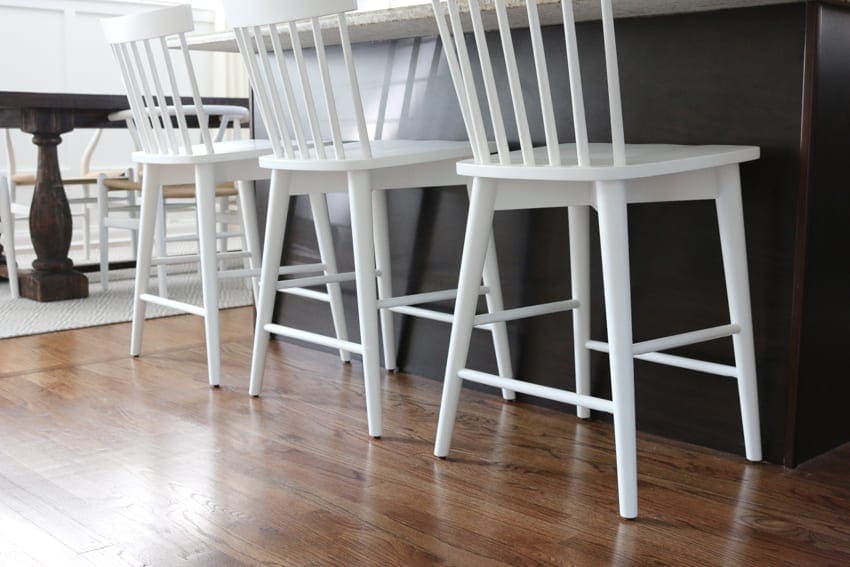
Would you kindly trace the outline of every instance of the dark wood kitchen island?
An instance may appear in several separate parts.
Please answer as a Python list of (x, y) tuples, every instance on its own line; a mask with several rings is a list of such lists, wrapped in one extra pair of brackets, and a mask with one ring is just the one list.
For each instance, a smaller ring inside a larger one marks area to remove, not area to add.
[[(742, 173), (765, 455), (768, 460), (792, 466), (850, 440), (850, 420), (845, 409), (850, 397), (850, 254), (843, 222), (850, 208), (845, 141), (850, 132), (850, 6), (847, 2), (754, 0), (614, 0), (627, 142), (759, 145), (763, 158), (743, 166)], [(638, 205), (629, 209), (635, 341), (727, 322), (716, 220), (710, 202), (670, 206)], [(429, 5), (352, 15), (349, 22), (369, 120), (378, 136), (421, 139), (463, 139), (465, 135)], [(743, 453), (735, 383), (693, 372), (636, 362), (638, 429), (727, 451)], [(412, 191), (389, 194), (395, 291), (405, 293), (455, 287), (467, 206), (465, 188), (452, 191)], [(560, 299), (569, 288), (567, 217), (562, 209), (497, 214), (496, 233), (507, 306)], [(571, 385), (573, 378), (569, 314), (557, 314), (510, 326), (516, 375), (550, 385)], [(591, 139), (610, 139), (597, 0), (575, 2)], [(441, 379), (450, 329), (442, 323), (404, 318), (397, 321), (400, 366), (404, 371)], [(568, 82), (561, 27), (543, 29), (553, 91), (564, 97), (554, 108), (563, 142), (571, 141)], [(286, 262), (318, 262), (308, 203), (299, 201), (292, 205), (284, 254)], [(319, 333), (332, 331), (326, 305), (282, 296), (279, 311), (289, 324), (310, 326)], [(351, 245), (345, 196), (330, 202), (341, 270), (352, 270)], [(512, 11), (522, 78), (534, 82), (531, 50), (522, 12)], [(598, 244), (592, 244), (594, 338), (605, 338)], [(721, 341), (679, 349), (682, 355), (731, 362), (731, 345)], [(488, 335), (474, 336), (470, 365), (490, 371), (496, 367)], [(189, 41), (195, 49), (237, 51), (232, 34), (197, 35)], [(605, 395), (610, 387), (606, 357), (593, 355), (593, 394)], [(556, 24), (560, 8), (553, 0), (539, 0), (542, 22)], [(354, 290), (346, 289), (350, 329), (356, 332)], [(543, 141), (542, 124), (532, 124), (534, 139)]]

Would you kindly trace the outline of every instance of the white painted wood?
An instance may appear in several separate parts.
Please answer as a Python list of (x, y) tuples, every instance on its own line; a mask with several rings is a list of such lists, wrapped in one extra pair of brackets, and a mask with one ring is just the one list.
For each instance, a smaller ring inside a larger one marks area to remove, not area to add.
[(252, 357), (249, 394), (258, 397), (262, 389), (268, 343), (270, 339), (270, 332), (267, 327), (272, 321), (280, 260), (283, 249), (284, 236), (289, 205), (290, 185), (290, 174), (282, 170), (272, 170), (262, 260), (258, 303)]
[[(157, 208), (161, 187), (194, 182), (198, 232), (200, 269), (203, 292), (203, 307), (188, 306), (183, 310), (204, 317), (209, 381), (211, 386), (219, 386), (221, 375), (218, 315), (218, 271), (216, 248), (216, 186), (235, 181), (246, 221), (241, 232), (249, 244), (248, 256), (257, 259), (258, 237), (253, 220), (256, 216), (253, 194), (245, 182), (269, 177), (257, 164), (257, 157), (271, 149), (271, 143), (248, 140), (215, 141), (209, 129), (209, 111), (222, 110), (238, 124), (247, 116), (243, 110), (204, 108), (200, 95), (199, 83), (186, 45), (185, 32), (193, 30), (191, 8), (181, 5), (103, 21), (104, 33), (111, 44), (128, 93), (131, 115), (124, 113), (113, 117), (127, 121), (131, 131), (136, 133), (142, 148), (132, 155), (132, 161), (143, 165), (142, 197), (131, 352), (134, 356), (140, 353), (146, 302), (165, 302), (165, 262), (157, 262), (161, 280), (158, 296), (147, 292)], [(152, 40), (165, 50), (168, 37), (175, 35), (192, 102), (189, 107), (182, 104), (176, 78), (175, 67), (166, 53), (165, 65), (158, 65), (153, 56)], [(186, 118), (187, 114), (197, 115), (201, 144), (191, 145)], [(238, 273), (253, 277), (254, 271), (249, 260), (248, 267)], [(171, 116), (176, 116), (180, 135), (174, 132)], [(165, 95), (172, 97), (174, 107), (166, 106)], [(163, 231), (159, 238), (162, 247), (167, 239)], [(163, 85), (169, 85), (171, 92), (165, 94)], [(224, 131), (220, 129), (216, 139), (221, 140)], [(225, 233), (221, 235), (225, 240), (232, 235)]]
[(139, 244), (137, 253), (133, 315), (132, 319), (130, 352), (131, 356), (139, 356), (141, 352), (143, 329), (146, 310), (146, 303), (140, 297), (148, 291), (155, 224), (158, 192), (160, 185), (159, 168), (144, 163), (139, 221)]
[(466, 364), (474, 321), (479, 288), (483, 272), (492, 224), (497, 189), (493, 182), (482, 178), (475, 178), (472, 187), (469, 214), (465, 235), (458, 287), (458, 294), (455, 306), (435, 444), (434, 454), (439, 457), (448, 456), (462, 383), (459, 372)]
[(762, 455), (757, 380), (747, 261), (745, 233), (739, 167), (727, 166), (718, 170), (719, 193), (716, 203), (730, 316), (733, 323), (739, 327), (739, 331), (732, 337), (738, 376), (738, 386), (743, 424), (746, 455), (750, 461), (761, 461)]
[(158, 295), (145, 293), (140, 296), (141, 301), (147, 303), (151, 303), (163, 306), (168, 308), (203, 317), (207, 314), (206, 310), (202, 307), (171, 299)]
[(367, 171), (349, 172), (349, 203), (351, 214), (359, 318), (361, 342), (363, 346), (363, 362), (369, 436), (380, 438), (382, 431), (380, 375), (378, 369), (379, 348), (378, 343), (378, 322), (375, 269), (375, 257), (373, 236), (372, 193), (371, 180)]
[[(355, 270), (369, 434), (381, 436), (380, 350), (378, 333), (379, 301), (390, 301), (380, 308), (385, 366), (393, 370), (396, 365), (393, 313), (406, 307), (400, 300), (415, 302), (424, 295), (393, 298), (386, 197), (382, 190), (445, 186), (463, 183), (455, 171), (455, 162), (474, 154), (467, 142), (419, 141), (406, 140), (376, 141), (369, 138), (352, 54), (347, 41), (347, 25), (343, 9), (334, 14), (325, 12), (324, 4), (307, 7), (292, 3), (250, 4), (227, 2), (224, 9), (230, 22), (240, 22), (234, 31), (265, 123), (269, 126), (274, 152), (259, 159), (260, 166), (292, 176), (287, 194), (310, 194), (324, 263), (330, 266), (333, 247), (329, 227), (320, 227), (326, 216), (325, 193), (348, 192), (355, 249)], [(353, 101), (358, 141), (344, 143), (336, 100), (342, 100), (341, 88), (334, 89), (324, 45), (326, 32), (318, 18), (322, 15), (333, 16), (342, 45), (348, 93)], [(337, 274), (335, 266), (326, 275), (278, 283), (263, 279), (260, 302), (264, 301), (270, 285), (283, 292), (296, 286), (300, 295), (337, 304), (335, 289), (329, 287), (327, 294), (307, 293), (303, 288), (308, 284), (336, 284), (349, 279), (350, 274)], [(267, 318), (262, 306), (253, 358), (251, 394), (259, 395), (269, 331), (277, 329)], [(509, 347), (505, 326), (493, 324), (494, 340), (500, 370), (511, 375)], [(307, 40), (298, 33), (299, 26), (311, 32), (321, 89), (314, 90), (302, 42)], [(335, 318), (336, 339), (316, 337), (316, 343), (346, 350), (341, 308)], [(496, 283), (488, 292), (488, 308), (501, 307), (501, 292), (494, 255), (490, 274)], [(278, 236), (270, 248), (268, 235), (263, 265), (279, 261)], [(299, 114), (305, 112), (311, 140), (299, 140)], [(278, 226), (284, 202), (269, 207), (268, 217), (275, 220), (274, 230), (284, 230)], [(294, 71), (279, 35), (282, 29), (288, 30)], [(327, 114), (328, 132), (321, 132), (318, 107)], [(297, 155), (288, 146), (290, 132), (294, 132), (299, 150)], [(431, 311), (412, 308), (408, 313), (433, 317)], [(263, 34), (267, 28), (272, 49), (268, 51)], [(298, 80), (299, 96), (289, 87)], [(302, 333), (297, 336), (309, 341), (311, 335)]]
[(637, 477), (633, 353), (627, 210), (625, 183), (616, 182), (599, 182), (595, 188), (600, 230), (600, 241), (609, 346), (609, 360), (611, 368), (611, 376), (618, 486), (619, 490), (620, 515), (626, 518), (637, 517)]
[(210, 386), (220, 386), (220, 343), (219, 332), (217, 264), (215, 244), (215, 193), (216, 181), (214, 167), (209, 164), (196, 165), (196, 194), (200, 257), (200, 269), (203, 294), (205, 333), (209, 380)]
[[(243, 247), (250, 255), (247, 269), (255, 270), (258, 277), (261, 263), (261, 252), (254, 182), (246, 181), (237, 181), (236, 185), (238, 192), (240, 217), (244, 233)], [(259, 281), (256, 276), (251, 278), (251, 287), (255, 303), (257, 302), (259, 293)]]
[(281, 291), (293, 288), (304, 288), (321, 285), (327, 285), (327, 284), (347, 282), (356, 280), (356, 272), (345, 272), (328, 275), (316, 276), (293, 279), (282, 280), (277, 282), (276, 287), (277, 291)]
[[(526, 134), (525, 102), (514, 56), (506, 0), (493, 0), (506, 63), (507, 77), (521, 148), (496, 162), (482, 152), (458, 164), (458, 174), (470, 177), (475, 188), (470, 209), (434, 454), (448, 455), (462, 380), (466, 379), (577, 405), (578, 417), (587, 418), (593, 409), (613, 412), (620, 513), (624, 518), (635, 518), (638, 512), (634, 372), (634, 359), (737, 378), (748, 459), (761, 459), (756, 377), (738, 164), (759, 158), (759, 148), (744, 146), (681, 146), (654, 144), (626, 145), (623, 127), (612, 0), (600, 0), (612, 138), (612, 143), (590, 143), (587, 138), (579, 59), (571, 0), (561, 2), (577, 144), (558, 144), (540, 27), (539, 5), (552, 3), (545, 0), (516, 0), (526, 6), (546, 141), (544, 147), (532, 148)], [(629, 203), (699, 200), (714, 200), (717, 204), (731, 324), (634, 343), (632, 334), (627, 207)], [(572, 299), (541, 306), (520, 307), (475, 316), (475, 288), (482, 273), (493, 211), (569, 206)], [(538, 386), (465, 368), (472, 327), (567, 309), (573, 310), (576, 393)], [(496, 89), (486, 68), (478, 75), (463, 71), (464, 38), (456, 0), (445, 0), (454, 24), (451, 34), (444, 22), (442, 1), (431, 0), (449, 61), (457, 50), (460, 71), (451, 72), (465, 117), (470, 138), (479, 141), (484, 134), (480, 110), (469, 100), (480, 82), (486, 91)], [(590, 340), (589, 237), (589, 206), (598, 211), (608, 337), (609, 343)], [(732, 336), (737, 366), (724, 365), (667, 354), (659, 351)], [(595, 399), (590, 392), (590, 349), (608, 352), (611, 371), (612, 401)], [(487, 48), (477, 2), (470, 0), (472, 32), (482, 54)], [(478, 56), (487, 65), (488, 57)]]
[[(734, 366), (721, 364), (657, 352), (650, 352), (642, 354), (636, 354), (633, 358), (659, 364), (673, 366), (720, 376), (738, 378), (738, 369)], [(600, 341), (589, 340), (586, 344), (587, 349), (607, 353), (610, 351), (608, 343)]]
[(273, 333), (290, 338), (341, 350), (348, 353), (363, 354), (363, 348), (360, 344), (332, 337), (329, 337), (300, 329), (274, 324), (269, 324), (264, 327), (265, 332)]
[[(482, 276), (483, 286), (488, 313), (502, 312), (504, 308), (500, 274), (494, 237), (492, 231), (488, 244)], [(499, 376), (503, 378), (513, 378), (514, 374), (510, 351), (510, 345), (507, 327), (505, 322), (499, 322), (488, 325), (491, 332)], [(510, 401), (517, 399), (514, 391), (502, 388), (502, 395), (503, 399)], [(478, 329), (483, 327), (476, 325)]]
[[(311, 208), (321, 260), (325, 267), (324, 276), (331, 276), (339, 273), (336, 258), (326, 195), (309, 195)], [(337, 339), (347, 342), (349, 337), (346, 323), (341, 286), (337, 283), (327, 283), (327, 295), (329, 300), (334, 328)], [(343, 362), (350, 362), (350, 351), (340, 348), (340, 357)]]
[(475, 316), (474, 325), (486, 325), (499, 322), (504, 322), (556, 313), (574, 309), (580, 306), (576, 300), (565, 300), (530, 306), (498, 311)]
[[(590, 226), (588, 206), (571, 206), (568, 211), (571, 287), (572, 296), (579, 304), (572, 312), (573, 326), (575, 386), (576, 393), (580, 395), (591, 395), (591, 379), (590, 352), (585, 345), (590, 340), (591, 326), (590, 302), (591, 298), (590, 277)], [(576, 409), (577, 416), (582, 419), (590, 418), (590, 408), (579, 405)]]
[[(376, 268), (380, 274), (377, 279), (378, 304), (385, 299), (393, 297), (389, 224), (386, 191), (377, 191), (372, 195), (373, 215), (373, 229), (376, 264)], [(394, 320), (393, 314), (389, 309), (380, 308), (380, 319), (384, 365), (387, 370), (393, 370), (397, 369)]]
[(560, 389), (544, 386), (527, 381), (506, 378), (469, 369), (462, 369), (458, 371), (459, 378), (495, 387), (499, 387), (534, 396), (575, 405), (579, 405), (607, 413), (613, 413), (614, 407), (611, 401), (584, 395)]
[[(440, 290), (442, 291), (430, 292), (385, 298), (378, 300), (378, 307), (382, 309), (390, 309), (394, 307), (408, 305), (413, 305), (451, 300), (455, 298), (457, 294), (457, 290)], [(489, 289), (483, 286), (479, 290), (480, 294), (488, 293)]]
[(11, 298), (20, 298), (17, 266), (17, 262), (14, 239), (15, 229), (15, 218), (12, 211), (11, 204), (11, 198), (7, 179), (5, 175), (0, 174), (0, 242), (3, 246), (6, 259), (7, 272), (10, 285)]
[[(97, 181), (100, 267), (100, 282), (105, 291), (109, 285), (109, 257), (110, 229), (122, 229), (130, 232), (133, 242), (137, 241), (138, 221), (131, 218), (139, 215), (132, 210), (136, 193), (132, 190), (123, 191), (128, 196), (122, 200), (108, 196), (117, 192), (111, 191), (102, 183), (106, 176), (99, 176)], [(248, 124), (250, 117), (249, 110), (244, 107), (229, 105), (210, 105), (204, 108), (206, 117), (218, 117), (221, 124), (215, 139), (224, 140), (224, 133), (230, 129), (235, 132), (239, 124)], [(157, 214), (156, 233), (157, 258), (164, 258), (167, 254), (167, 243), (176, 241), (178, 237), (168, 236), (166, 230), (166, 216), (169, 211), (188, 210), (185, 201), (170, 202), (160, 197)], [(169, 120), (163, 120), (163, 124), (171, 124), (171, 117), (186, 125), (186, 117), (198, 116), (199, 109), (193, 105), (158, 106), (157, 113)], [(243, 235), (250, 240), (252, 231), (257, 232), (254, 199), (249, 198), (249, 212), (240, 203), (239, 210), (244, 213), (239, 222)], [(139, 133), (135, 123), (133, 110), (128, 109), (110, 114), (107, 119), (114, 122), (124, 122), (132, 139), (139, 140)], [(159, 261), (155, 258), (151, 263), (157, 267), (158, 290), (161, 295), (167, 296), (167, 272), (165, 266), (168, 262)], [(219, 230), (217, 236), (218, 242), (226, 245), (227, 230)], [(168, 146), (173, 149), (177, 146), (177, 139), (171, 135), (167, 135)], [(179, 134), (189, 139), (190, 131), (187, 127)], [(197, 236), (191, 235), (178, 240), (197, 240)], [(220, 206), (231, 198), (222, 196), (219, 200)], [(259, 251), (255, 265), (259, 268)], [(130, 214), (131, 220), (125, 217), (126, 212)], [(223, 215), (218, 215), (220, 223)], [(99, 137), (96, 133), (93, 141)], [(228, 224), (237, 224), (228, 220)]]

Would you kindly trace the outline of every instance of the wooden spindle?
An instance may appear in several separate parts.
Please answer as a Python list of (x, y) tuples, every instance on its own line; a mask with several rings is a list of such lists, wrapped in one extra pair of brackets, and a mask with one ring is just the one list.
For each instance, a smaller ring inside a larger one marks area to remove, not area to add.
[(293, 53), (298, 71), (299, 80), (307, 111), (309, 124), (313, 138), (314, 146), (318, 159), (327, 159), (327, 157), (320, 128), (309, 76), (296, 23), (291, 21), (288, 24), (293, 49)]

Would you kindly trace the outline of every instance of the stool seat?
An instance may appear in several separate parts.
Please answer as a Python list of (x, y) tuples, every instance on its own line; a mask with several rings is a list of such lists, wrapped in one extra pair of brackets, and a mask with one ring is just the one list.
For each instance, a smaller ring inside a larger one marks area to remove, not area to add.
[(466, 160), (458, 163), (458, 174), (471, 176), (546, 181), (599, 181), (624, 180), (686, 172), (757, 160), (760, 155), (760, 148), (752, 146), (710, 145), (630, 144), (625, 145), (626, 165), (614, 165), (612, 144), (600, 143), (591, 143), (588, 148), (592, 166), (578, 166), (576, 144), (559, 144), (561, 165), (555, 166), (549, 165), (546, 147), (534, 148), (533, 153), (536, 165), (524, 165), (522, 151), (509, 152), (509, 164), (500, 164), (497, 156), (491, 156), (492, 163), (479, 163), (473, 160)]
[[(424, 140), (371, 140), (369, 156), (360, 142), (351, 142), (342, 144), (345, 157), (341, 159), (290, 159), (271, 155), (260, 157), (261, 167), (299, 171), (347, 171), (370, 170), (450, 160), (460, 160), (472, 156), (472, 151), (468, 142)], [(333, 147), (327, 147), (326, 152), (333, 155)]]

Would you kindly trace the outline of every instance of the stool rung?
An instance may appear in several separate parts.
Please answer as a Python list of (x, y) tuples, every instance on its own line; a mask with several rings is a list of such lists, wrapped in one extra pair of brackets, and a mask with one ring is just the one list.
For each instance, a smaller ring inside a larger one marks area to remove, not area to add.
[(634, 358), (650, 362), (692, 370), (721, 376), (725, 376), (738, 379), (738, 369), (734, 366), (705, 361), (663, 353), (654, 352), (638, 355)]
[[(182, 242), (197, 241), (199, 237), (195, 234), (177, 234), (179, 235), (167, 236), (165, 240), (167, 242)], [(216, 239), (220, 240), (230, 238), (235, 238), (243, 236), (242, 231), (229, 231), (227, 232), (221, 232), (216, 234)]]
[(229, 224), (236, 225), (240, 224), (242, 220), (241, 216), (237, 213), (216, 213), (216, 223), (225, 223)]
[[(379, 308), (385, 309), (402, 306), (406, 306), (450, 300), (456, 298), (457, 294), (457, 289), (428, 292), (388, 298), (378, 300), (377, 304)], [(482, 286), (479, 289), (479, 294), (484, 294), (489, 293), (489, 288)]]
[(740, 332), (740, 326), (735, 324), (730, 324), (669, 336), (633, 344), (633, 351), (634, 355), (666, 350), (727, 337)]
[(276, 324), (265, 324), (264, 330), (271, 333), (332, 348), (339, 349), (358, 354), (363, 354), (363, 348), (360, 344), (303, 330)]
[(325, 271), (326, 265), (322, 263), (315, 263), (313, 264), (300, 264), (284, 266), (279, 269), (279, 275), (288, 275), (313, 272), (320, 272)]
[[(738, 378), (737, 368), (734, 366), (716, 363), (685, 357), (658, 352), (635, 354), (634, 358), (654, 363), (682, 368), (726, 377)], [(608, 343), (600, 341), (588, 341), (585, 346), (591, 350), (602, 352), (609, 352), (609, 347)]]
[(460, 378), (498, 388), (506, 389), (573, 405), (585, 407), (595, 410), (613, 414), (614, 410), (613, 401), (580, 394), (573, 392), (559, 389), (510, 378), (506, 378), (495, 375), (469, 369), (462, 369), (457, 373)]
[(260, 273), (260, 269), (245, 268), (247, 269), (229, 269), (216, 272), (219, 279), (232, 279), (239, 278), (258, 277)]
[(146, 302), (155, 304), (203, 317), (205, 317), (206, 313), (205, 309), (202, 307), (150, 294), (141, 294), (140, 299)]
[(281, 290), (282, 293), (286, 293), (291, 295), (298, 296), (323, 302), (330, 303), (330, 296), (325, 292), (318, 291), (300, 288), (288, 288), (290, 289)]
[(107, 218), (102, 221), (104, 225), (109, 228), (115, 228), (129, 230), (138, 230), (139, 226), (139, 220), (131, 218), (125, 219), (111, 218)]
[(477, 326), (544, 315), (578, 308), (581, 304), (576, 300), (565, 300), (560, 301), (512, 309), (478, 315), (475, 318), (475, 325)]
[[(151, 261), (152, 265), (167, 265), (191, 263), (198, 263), (200, 259), (199, 255), (195, 254), (190, 255), (182, 255), (158, 257), (152, 259)], [(237, 259), (250, 257), (250, 253), (246, 251), (235, 251), (231, 252), (216, 253), (216, 260)]]
[(401, 306), (393, 307), (389, 308), (391, 312), (417, 317), (442, 322), (451, 324), (453, 321), (453, 313), (445, 313), (440, 311), (410, 306), (403, 305)]
[(277, 290), (282, 291), (286, 289), (306, 287), (351, 281), (355, 280), (355, 272), (345, 272), (347, 273), (332, 274), (328, 275), (300, 278), (278, 281), (277, 284)]

